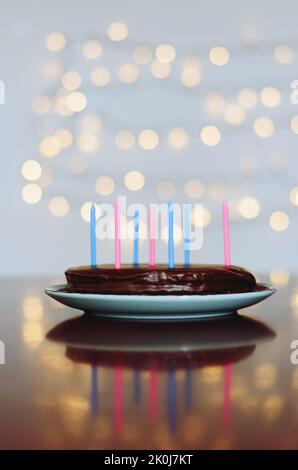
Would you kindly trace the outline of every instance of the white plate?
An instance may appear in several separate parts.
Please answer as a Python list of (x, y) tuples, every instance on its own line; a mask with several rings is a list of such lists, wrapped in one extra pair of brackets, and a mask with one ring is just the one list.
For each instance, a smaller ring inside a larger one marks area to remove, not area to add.
[(63, 284), (49, 287), (45, 290), (46, 294), (63, 304), (76, 309), (82, 310), (87, 313), (103, 317), (137, 319), (156, 319), (165, 320), (199, 318), (229, 315), (242, 308), (250, 306), (258, 303), (270, 296), (277, 290), (273, 288), (267, 288), (261, 291), (231, 294), (203, 295), (183, 295), (179, 296), (175, 295), (158, 296), (138, 295), (91, 294), (69, 293), (64, 291), (67, 285)]

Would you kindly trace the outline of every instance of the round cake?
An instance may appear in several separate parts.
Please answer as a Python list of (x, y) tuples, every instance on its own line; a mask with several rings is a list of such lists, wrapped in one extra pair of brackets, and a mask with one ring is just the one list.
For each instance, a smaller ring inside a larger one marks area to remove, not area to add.
[(85, 266), (69, 268), (65, 273), (67, 281), (67, 291), (72, 293), (132, 295), (199, 295), (222, 294), (249, 292), (257, 290), (257, 286), (255, 278), (249, 271), (237, 266), (211, 265), (177, 265), (171, 269), (166, 265), (158, 264), (153, 267), (146, 265), (135, 266), (131, 265), (122, 265), (120, 270), (111, 265), (102, 265), (95, 267)]

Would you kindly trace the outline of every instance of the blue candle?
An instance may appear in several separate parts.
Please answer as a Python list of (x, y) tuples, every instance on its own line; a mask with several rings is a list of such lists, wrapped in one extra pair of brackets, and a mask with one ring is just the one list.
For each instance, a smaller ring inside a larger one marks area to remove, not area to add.
[(134, 214), (134, 247), (133, 260), (133, 264), (134, 266), (138, 266), (139, 264), (139, 251), (138, 247), (139, 235), (139, 212), (137, 209)]
[(174, 222), (173, 203), (169, 201), (168, 206), (168, 264), (169, 268), (174, 268)]
[(190, 204), (186, 204), (188, 205), (185, 205), (184, 218), (184, 256), (185, 264), (186, 266), (190, 266)]
[(96, 209), (94, 204), (92, 203), (90, 211), (90, 238), (91, 258), (91, 265), (94, 269), (95, 268), (97, 264), (96, 259)]

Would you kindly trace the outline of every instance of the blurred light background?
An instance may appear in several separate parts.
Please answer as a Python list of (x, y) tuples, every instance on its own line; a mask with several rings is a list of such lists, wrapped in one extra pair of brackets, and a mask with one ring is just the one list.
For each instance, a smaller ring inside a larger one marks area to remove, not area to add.
[[(40, 2), (33, 0), (22, 3), (13, 0), (2, 7), (0, 36), (1, 62), (1, 78), (6, 86), (6, 103), (0, 106), (2, 155), (1, 240), (1, 276), (12, 275), (61, 274), (67, 266), (89, 263), (89, 243), (88, 211), (90, 203), (114, 202), (116, 195), (126, 195), (129, 202), (162, 202), (170, 197), (176, 202), (204, 203), (204, 245), (200, 251), (191, 255), (194, 262), (222, 262), (221, 202), (224, 197), (230, 201), (233, 262), (260, 273), (270, 272), (273, 283), (286, 283), (290, 273), (298, 270), (295, 253), (297, 236), (298, 186), (297, 170), (298, 108), (293, 81), (298, 79), (298, 53), (297, 6), (292, 2), (253, 1), (249, 3), (212, 1), (206, 2), (173, 0), (155, 1), (85, 0)], [(98, 242), (98, 262), (113, 262), (113, 242)], [(123, 261), (132, 261), (132, 241), (123, 245)], [(166, 261), (166, 244), (161, 240), (158, 244), (158, 259)], [(142, 261), (147, 262), (148, 243), (142, 241), (140, 252)], [(176, 259), (182, 261), (183, 244), (176, 241)]]

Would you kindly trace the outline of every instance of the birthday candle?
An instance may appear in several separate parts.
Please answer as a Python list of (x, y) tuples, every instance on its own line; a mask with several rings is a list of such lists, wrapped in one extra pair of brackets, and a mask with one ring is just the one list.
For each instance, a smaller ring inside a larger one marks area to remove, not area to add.
[(168, 223), (168, 264), (169, 268), (174, 268), (174, 236), (173, 229), (174, 231), (173, 222), (174, 217), (173, 210), (173, 206), (172, 202), (168, 202), (168, 216), (169, 214)]
[(90, 238), (91, 258), (91, 264), (92, 268), (95, 268), (97, 264), (96, 259), (96, 209), (94, 204), (92, 203), (90, 211)]
[(190, 266), (190, 204), (185, 205), (184, 217), (185, 215), (184, 222), (184, 261), (186, 266)]
[(156, 266), (155, 265), (155, 214), (154, 205), (150, 203), (149, 212), (149, 265), (152, 267)]
[(222, 214), (223, 218), (223, 228), (224, 248), (224, 258), (225, 266), (228, 266), (227, 267), (231, 265), (230, 242), (229, 218), (229, 212), (228, 205), (226, 201), (224, 201), (223, 204)]
[(120, 215), (118, 199), (117, 199), (115, 203), (114, 213), (115, 227), (115, 268), (120, 270), (121, 266), (121, 254), (120, 233)]
[(134, 249), (133, 260), (133, 264), (136, 268), (139, 264), (139, 252), (138, 248), (139, 234), (139, 212), (137, 209), (134, 214)]

